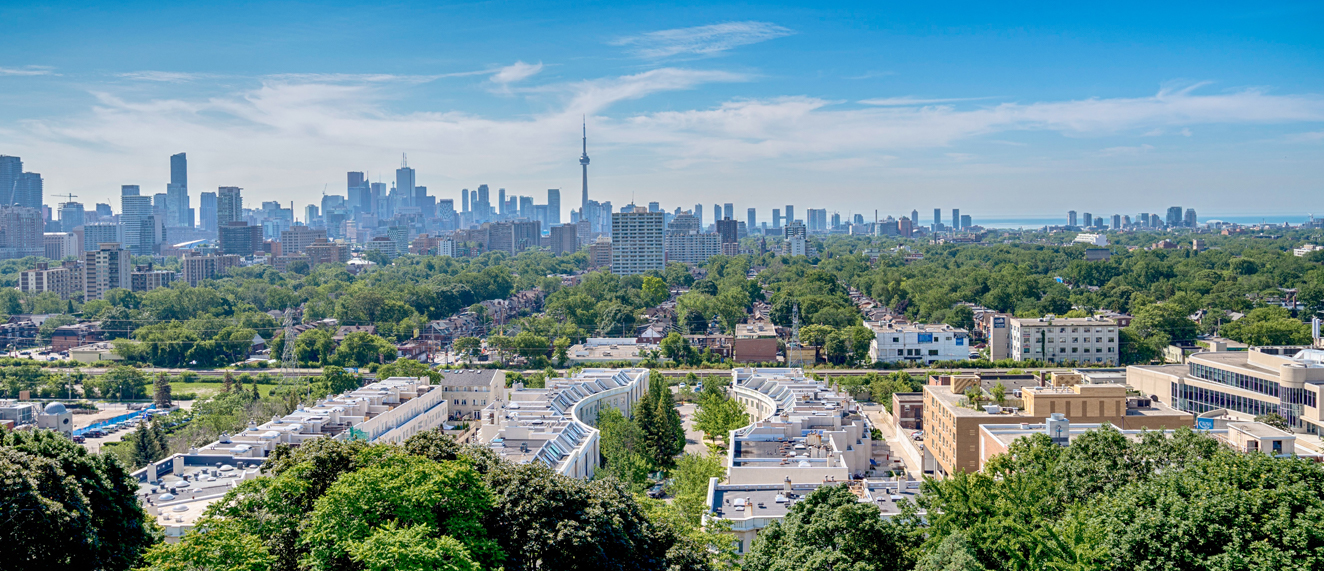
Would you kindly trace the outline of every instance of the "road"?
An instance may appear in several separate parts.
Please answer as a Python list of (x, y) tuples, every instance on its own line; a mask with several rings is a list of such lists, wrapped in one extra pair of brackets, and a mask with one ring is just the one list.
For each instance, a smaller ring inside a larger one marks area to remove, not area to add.
[(696, 405), (692, 403), (682, 403), (678, 408), (680, 414), (685, 432), (686, 440), (685, 453), (699, 455), (707, 454), (708, 450), (706, 445), (703, 442), (703, 434), (694, 428)]

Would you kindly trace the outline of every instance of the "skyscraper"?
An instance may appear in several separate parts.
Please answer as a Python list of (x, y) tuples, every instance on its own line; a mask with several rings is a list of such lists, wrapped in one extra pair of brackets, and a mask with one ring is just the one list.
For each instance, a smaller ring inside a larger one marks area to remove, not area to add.
[(1172, 206), (1167, 209), (1166, 219), (1165, 222), (1168, 227), (1180, 227), (1183, 223), (1183, 211), (1181, 206)]
[(1073, 227), (1077, 225), (1077, 212), (1073, 210), (1068, 211), (1068, 220), (1067, 225)]
[(401, 203), (397, 206), (418, 206), (414, 203), (415, 173), (414, 169), (407, 166), (407, 156), (402, 155), (402, 167), (396, 170), (396, 187)]
[(935, 228), (941, 227), (942, 223), (941, 222), (941, 208), (935, 208), (934, 211), (933, 224)]
[(504, 188), (498, 188), (498, 211), (499, 216), (504, 217), (508, 215), (508, 209), (506, 196), (506, 192)]
[(703, 208), (702, 204), (696, 204), (694, 207), (693, 216), (698, 220), (698, 226), (701, 230), (704, 226), (703, 221)]
[(1198, 220), (1196, 211), (1192, 208), (1186, 209), (1183, 221), (1183, 225), (1187, 227), (1193, 228), (1198, 225)]
[(22, 162), (20, 157), (0, 155), (0, 206), (10, 206), (14, 205), (13, 196), (14, 187), (19, 176), (22, 172)]
[(187, 162), (186, 153), (178, 153), (170, 157), (170, 182), (167, 187), (166, 216), (165, 221), (169, 227), (193, 227), (192, 217), (189, 212), (190, 208), (190, 200), (188, 194), (187, 171)]
[(784, 216), (785, 225), (789, 225), (795, 220), (794, 209), (794, 205), (785, 205)]
[(781, 209), (775, 208), (772, 211), (772, 219), (773, 223), (772, 227), (775, 229), (782, 227), (782, 220)]
[(756, 208), (747, 208), (747, 225), (748, 231), (752, 233), (755, 228), (757, 228), (756, 221)]
[(217, 212), (216, 219), (218, 228), (226, 225), (231, 222), (235, 222), (242, 221), (242, 205), (241, 188), (237, 187), (220, 187), (218, 190), (217, 201)]
[(473, 207), (476, 213), (476, 218), (480, 220), (489, 220), (492, 214), (492, 210), (489, 198), (489, 189), (487, 184), (480, 184), (477, 190), (477, 199)]
[(1090, 212), (1086, 212), (1082, 214), (1083, 227), (1088, 228), (1093, 227), (1093, 216)]
[(960, 213), (959, 209), (954, 208), (952, 211), (952, 224), (953, 230), (961, 230), (961, 224)]
[(72, 201), (59, 204), (59, 212), (60, 230), (63, 232), (72, 232), (74, 228), (85, 225), (85, 217), (84, 204)]
[(619, 275), (631, 275), (640, 274), (652, 270), (665, 270), (664, 243), (664, 212), (649, 213), (646, 208), (636, 207), (629, 212), (611, 213), (612, 247), (612, 273)]
[(372, 213), (371, 192), (370, 186), (363, 172), (352, 172), (347, 172), (347, 197), (350, 208), (358, 213), (368, 214)]
[(912, 210), (909, 220), (913, 223), (912, 224), (917, 222), (918, 220), (918, 211), (916, 210)]
[(549, 228), (561, 224), (561, 206), (559, 189), (548, 189), (547, 194), (547, 208), (548, 212), (547, 216), (548, 220), (546, 221)]
[(733, 203), (725, 203), (723, 206), (723, 218), (734, 219), (734, 210)]
[(217, 193), (213, 192), (202, 192), (200, 195), (200, 215), (199, 224), (204, 231), (213, 232), (217, 231), (217, 222), (218, 204)]
[[(155, 219), (152, 207), (152, 197), (139, 195), (136, 191), (138, 187), (133, 186), (134, 194), (124, 194), (121, 198), (121, 209), (120, 220), (123, 227), (125, 247), (135, 255), (148, 255), (152, 253), (155, 235), (154, 228)], [(128, 190), (122, 187), (122, 192)]]
[(466, 213), (470, 212), (470, 202), (469, 197), (470, 191), (467, 189), (462, 189), (461, 193), (462, 197), (462, 208), (461, 212)]
[(586, 151), (586, 121), (582, 124), (583, 132), (583, 151), (580, 159), (580, 163), (582, 167), (582, 176), (583, 183), (581, 208), (586, 208), (589, 200), (588, 195), (587, 170), (590, 160)]

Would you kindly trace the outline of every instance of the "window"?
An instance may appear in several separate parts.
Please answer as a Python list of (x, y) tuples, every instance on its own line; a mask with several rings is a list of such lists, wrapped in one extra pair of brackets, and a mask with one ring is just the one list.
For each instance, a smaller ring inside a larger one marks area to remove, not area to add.
[(893, 343), (895, 343), (899, 342), (899, 338), (897, 337), (893, 337), (892, 340)]
[(934, 356), (938, 355), (939, 351), (935, 349), (931, 349), (927, 352), (930, 356)]
[(897, 348), (896, 353), (898, 356), (902, 356), (904, 354), (904, 350), (902, 349), (898, 349)]
[(1083, 349), (1084, 354), (1085, 353), (1091, 353), (1090, 348), (1087, 347)]
[(1079, 338), (1075, 337), (1072, 338), (1072, 343), (1077, 343), (1079, 342)]
[(1064, 353), (1066, 352), (1066, 348), (1065, 347), (1061, 347), (1063, 348), (1060, 348), (1059, 353)]
[(1072, 353), (1076, 353), (1078, 352), (1078, 348), (1074, 347), (1072, 347), (1071, 350)]
[(1110, 353), (1114, 352), (1114, 348), (1110, 347), (1108, 349), (1109, 354)]

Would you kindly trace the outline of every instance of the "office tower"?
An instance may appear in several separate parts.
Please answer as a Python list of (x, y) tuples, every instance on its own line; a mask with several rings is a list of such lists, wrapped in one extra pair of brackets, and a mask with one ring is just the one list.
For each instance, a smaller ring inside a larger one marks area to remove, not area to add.
[(852, 219), (853, 224), (865, 224), (864, 218), (862, 214), (855, 214)]
[(586, 208), (589, 202), (588, 195), (587, 170), (590, 160), (586, 152), (586, 120), (582, 126), (583, 130), (583, 152), (580, 159), (583, 175), (582, 199), (581, 208)]
[(961, 228), (968, 230), (972, 224), (971, 221), (972, 220), (970, 215), (961, 215)]
[(218, 230), (218, 246), (221, 253), (243, 256), (249, 256), (263, 249), (262, 227), (248, 224), (242, 221), (232, 221), (221, 225)]
[(1168, 227), (1178, 227), (1183, 225), (1183, 209), (1179, 206), (1173, 206), (1168, 208), (1165, 222)]
[(704, 227), (703, 218), (703, 208), (702, 204), (696, 204), (693, 211), (693, 215), (696, 219), (698, 223), (698, 228), (702, 229)]
[(934, 208), (933, 224), (936, 229), (942, 227), (941, 218), (941, 208)]
[(365, 173), (351, 171), (347, 173), (347, 197), (350, 208), (357, 213), (372, 214), (371, 190), (370, 185), (366, 178)]
[(427, 194), (427, 188), (424, 186), (416, 186), (414, 189), (414, 206), (418, 208), (421, 214), (426, 218), (434, 217), (436, 213), (436, 197)]
[(952, 211), (952, 222), (953, 230), (961, 230), (960, 213), (959, 209), (954, 209)]
[(216, 220), (218, 229), (232, 222), (243, 221), (242, 210), (242, 198), (241, 193), (242, 189), (238, 187), (219, 187), (217, 197), (217, 209)]
[(1120, 230), (1122, 227), (1122, 219), (1121, 215), (1113, 214), (1111, 220), (1111, 228), (1114, 230)]
[(470, 191), (467, 189), (462, 189), (461, 193), (462, 199), (462, 213), (466, 213), (470, 212), (470, 197), (469, 199)]
[(312, 225), (319, 217), (319, 209), (317, 205), (310, 204), (305, 207), (305, 217), (304, 221), (305, 225)]
[(43, 215), (38, 209), (18, 206), (0, 206), (0, 259), (15, 259), (30, 256), (43, 256), (45, 252)]
[[(902, 217), (897, 223), (898, 235), (902, 237), (911, 237), (913, 234), (913, 224), (912, 220), (906, 217)], [(918, 212), (912, 212), (916, 214)]]
[(1086, 212), (1082, 214), (1083, 222), (1083, 227), (1088, 228), (1093, 227), (1093, 218), (1092, 213)]
[(747, 208), (747, 228), (751, 231), (757, 227), (756, 220), (756, 208)]
[(76, 202), (66, 202), (59, 205), (59, 215), (60, 227), (62, 232), (72, 232), (74, 228), (84, 225), (85, 221), (84, 204)]
[(561, 206), (559, 189), (548, 189), (547, 194), (547, 208), (548, 212), (547, 221), (549, 228), (561, 224)]
[(916, 210), (912, 210), (909, 220), (913, 223), (911, 224), (917, 223), (918, 219), (918, 211)]
[(12, 200), (14, 205), (41, 210), (43, 204), (43, 181), (40, 173), (24, 172), (19, 174), (13, 185)]
[(19, 176), (22, 172), (22, 162), (20, 157), (12, 156), (0, 155), (0, 206), (11, 206), (14, 204), (13, 197), (13, 190)]
[(648, 212), (662, 212), (659, 202), (655, 201), (648, 202)]
[(202, 192), (200, 195), (200, 208), (199, 225), (204, 231), (213, 232), (217, 231), (218, 195), (214, 192)]
[(794, 209), (794, 205), (786, 205), (784, 211), (784, 215), (785, 225), (789, 225), (795, 221)]
[(415, 170), (407, 166), (407, 156), (402, 155), (402, 166), (396, 170), (396, 188), (399, 195), (399, 200), (403, 201), (401, 206), (415, 206), (413, 199), (413, 194), (415, 186)]
[(131, 252), (123, 248), (118, 243), (102, 243), (84, 253), (84, 300), (103, 299), (106, 292), (112, 289), (131, 289)]
[(723, 211), (720, 205), (714, 204), (714, 225), (718, 221), (723, 220)]
[[(822, 231), (826, 221), (826, 209), (806, 209), (806, 217), (804, 221), (807, 229), (807, 231), (813, 232)], [(820, 223), (820, 215), (822, 216), (823, 222)]]
[(736, 220), (726, 218), (721, 220), (717, 221), (716, 226), (717, 233), (721, 238), (721, 244), (738, 243), (738, 224)]
[(1136, 220), (1137, 226), (1142, 227), (1150, 227), (1150, 218), (1148, 213), (1141, 212), (1138, 216)]
[(534, 218), (535, 211), (533, 198), (528, 196), (520, 196), (518, 199), (518, 217), (523, 218)]
[(1198, 225), (1198, 221), (1196, 211), (1192, 208), (1186, 209), (1183, 221), (1183, 225), (1187, 227), (1193, 228)]
[(667, 225), (667, 234), (685, 234), (700, 233), (702, 230), (700, 223), (697, 218), (690, 213), (682, 211), (681, 213), (673, 217)]
[(578, 247), (577, 226), (570, 224), (558, 225), (550, 227), (550, 241), (551, 253), (554, 255), (571, 254), (577, 251)]
[(134, 255), (148, 255), (152, 253), (154, 242), (153, 224), (155, 219), (152, 207), (152, 197), (138, 195), (138, 186), (133, 186), (130, 190), (127, 185), (122, 189), (120, 222), (123, 226), (124, 246)]
[(138, 185), (121, 185), (121, 196), (140, 196), (140, 189)]
[(107, 203), (97, 203), (95, 211), (98, 217), (105, 218), (109, 218), (113, 216), (111, 205)]
[(775, 208), (772, 211), (772, 227), (775, 229), (779, 229), (782, 225), (782, 218), (781, 209)]
[(1152, 213), (1154, 214), (1150, 214), (1150, 227), (1154, 228), (1158, 228), (1163, 226), (1163, 221), (1157, 213)]
[(723, 206), (723, 218), (734, 219), (734, 208), (732, 203), (725, 203)]
[(1067, 226), (1071, 227), (1075, 227), (1077, 224), (1077, 212), (1073, 210), (1067, 212), (1067, 218), (1068, 216)]
[(437, 219), (441, 221), (441, 229), (447, 231), (458, 229), (459, 216), (455, 211), (455, 199), (451, 198), (444, 198), (437, 201)]
[(187, 169), (187, 162), (186, 153), (178, 153), (170, 157), (170, 181), (167, 187), (166, 224), (171, 227), (193, 227), (193, 217), (189, 214), (190, 206), (190, 200), (188, 194)]
[[(379, 217), (383, 217), (383, 207), (389, 200), (386, 198), (387, 188), (385, 183), (377, 182), (375, 183), (369, 183), (370, 195), (368, 200), (370, 205), (370, 212)], [(322, 212), (324, 217), (326, 212)]]
[(152, 195), (152, 200), (153, 214), (163, 218), (167, 211), (167, 203), (168, 195), (165, 193), (156, 193)]
[(508, 216), (508, 212), (506, 196), (506, 192), (504, 188), (498, 188), (498, 203), (499, 215), (502, 217)]
[(612, 272), (617, 275), (636, 275), (652, 270), (665, 270), (663, 216), (661, 212), (651, 213), (643, 208), (636, 207), (630, 212), (611, 213), (612, 249), (611, 256)]
[(327, 240), (327, 232), (325, 228), (314, 228), (306, 226), (294, 226), (280, 232), (281, 255), (291, 255), (304, 253), (307, 246), (319, 240)]
[(505, 208), (506, 216), (509, 217), (517, 216), (518, 208), (518, 199), (514, 194), (505, 200)]
[(1123, 227), (1130, 227), (1132, 224), (1131, 217), (1128, 215), (1122, 215), (1121, 219)]
[(831, 221), (831, 229), (835, 229), (841, 227), (841, 217), (839, 213), (833, 213)]
[(122, 224), (116, 223), (103, 222), (101, 223), (85, 224), (83, 228), (83, 251), (90, 251), (97, 250), (100, 244), (106, 243), (123, 244), (123, 235)]

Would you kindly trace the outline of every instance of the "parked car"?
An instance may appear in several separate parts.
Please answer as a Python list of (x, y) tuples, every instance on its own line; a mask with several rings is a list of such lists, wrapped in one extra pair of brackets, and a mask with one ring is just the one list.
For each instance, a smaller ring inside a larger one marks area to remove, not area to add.
[(75, 435), (73, 436), (72, 437), (72, 441), (76, 443), (80, 443), (80, 444), (85, 442), (85, 437), (82, 435)]
[(659, 483), (649, 489), (647, 493), (650, 498), (658, 499), (663, 497), (665, 495), (664, 488), (663, 484)]

